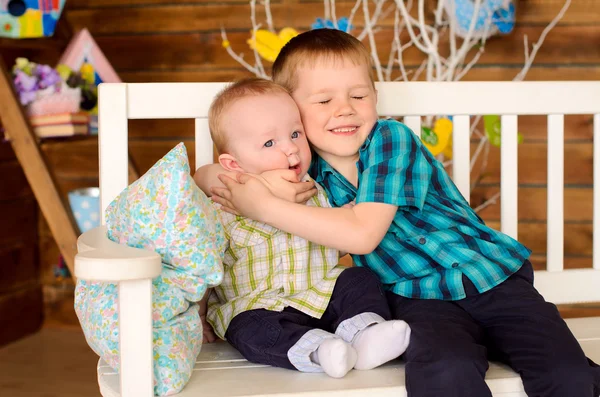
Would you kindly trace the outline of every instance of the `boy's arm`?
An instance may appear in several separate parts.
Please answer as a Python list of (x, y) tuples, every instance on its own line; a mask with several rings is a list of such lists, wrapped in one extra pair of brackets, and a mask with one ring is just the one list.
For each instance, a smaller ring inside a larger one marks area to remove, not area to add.
[(226, 174), (230, 176), (235, 177), (236, 172), (232, 172), (226, 171), (219, 163), (209, 164), (199, 167), (196, 171), (193, 177), (196, 184), (209, 198), (212, 194), (210, 190), (211, 187), (222, 187), (224, 186), (218, 178), (218, 174)]
[(357, 204), (352, 208), (337, 208), (333, 209), (295, 206), (276, 199), (253, 178), (247, 175), (237, 175), (237, 181), (223, 176), (220, 180), (227, 186), (217, 190), (217, 195), (213, 198), (227, 208), (231, 208), (247, 217), (261, 221), (288, 232), (317, 243), (335, 248), (341, 251), (357, 254), (369, 253), (377, 247), (385, 235), (399, 207), (408, 211), (420, 211), (424, 205), (432, 175), (432, 158), (417, 137), (403, 124), (396, 122), (383, 122), (378, 132), (371, 140), (369, 148), (363, 161), (364, 168), (360, 178), (356, 199)]
[[(242, 173), (237, 179), (240, 183), (224, 176), (220, 179), (226, 186), (219, 195), (214, 195), (214, 200), (224, 204), (221, 200), (220, 194), (224, 194), (232, 206), (247, 217), (257, 220), (319, 244), (354, 254), (366, 254), (371, 252), (378, 246), (388, 229), (397, 211), (397, 206), (383, 203), (360, 203), (350, 208), (329, 208), (302, 206), (282, 200), (272, 195), (268, 189), (254, 177)], [(241, 197), (252, 197), (252, 200), (236, 199)]]

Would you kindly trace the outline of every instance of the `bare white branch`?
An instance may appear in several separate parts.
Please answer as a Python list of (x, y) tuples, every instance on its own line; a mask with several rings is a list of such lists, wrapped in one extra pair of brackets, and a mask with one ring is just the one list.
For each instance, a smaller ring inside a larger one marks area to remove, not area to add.
[[(359, 0), (357, 0), (355, 4), (352, 9), (348, 18), (348, 22), (347, 29), (346, 33), (348, 33), (351, 25), (353, 21), (355, 15), (363, 0)], [(366, 0), (364, 0), (364, 1), (368, 1)]]
[(512, 81), (522, 81), (529, 70), (536, 56), (539, 49), (543, 43), (547, 35), (556, 25), (566, 12), (571, 4), (571, 0), (566, 0), (564, 5), (556, 16), (545, 28), (542, 32), (537, 42), (533, 45), (531, 53), (529, 55), (523, 68), (515, 77)]
[[(369, 42), (372, 56), (376, 70), (378, 80), (383, 82), (383, 74), (381, 65), (378, 54), (373, 32), (372, 30), (370, 16), (369, 18), (368, 2), (365, 0), (363, 3), (363, 9), (365, 24), (365, 29), (368, 33)], [(384, 0), (380, 0), (378, 4), (382, 4)]]
[(474, 211), (477, 212), (478, 212), (491, 205), (497, 204), (497, 200), (500, 196), (500, 192), (498, 192), (488, 199), (483, 203), (475, 208)]
[(272, 15), (270, 7), (270, 0), (263, 0), (264, 9), (265, 9), (266, 20), (269, 31), (275, 33), (275, 30), (273, 22)]
[(256, 49), (256, 43), (257, 45), (256, 37), (256, 33), (260, 26), (256, 23), (256, 0), (250, 0), (251, 16), (251, 21), (253, 29), (252, 32), (252, 39), (255, 44), (253, 50), (254, 55), (255, 59), (256, 67), (260, 72), (261, 76), (266, 74), (264, 69), (260, 55)]
[(229, 44), (225, 30), (221, 27), (221, 35), (223, 43), (228, 43), (224, 47), (227, 51), (229, 55), (241, 65), (249, 71), (258, 77), (269, 79), (271, 78), (265, 75), (258, 69), (254, 67), (249, 64), (243, 59), (243, 55), (239, 55), (235, 53)]

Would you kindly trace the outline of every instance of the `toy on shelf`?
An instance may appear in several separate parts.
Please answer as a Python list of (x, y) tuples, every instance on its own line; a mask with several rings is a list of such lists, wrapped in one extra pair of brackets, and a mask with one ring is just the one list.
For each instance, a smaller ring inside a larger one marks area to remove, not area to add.
[(39, 116), (60, 113), (69, 113), (78, 112), (81, 100), (81, 91), (80, 87), (74, 86), (69, 86), (56, 69), (49, 66), (32, 62), (25, 58), (17, 58), (14, 66), (12, 70), (13, 80), (13, 84), (17, 92), (20, 102), (26, 109), (28, 116)]
[(67, 48), (58, 62), (61, 67), (65, 67), (72, 71), (77, 71), (80, 79), (78, 83), (83, 86), (90, 88), (84, 92), (81, 106), (82, 110), (88, 111), (92, 114), (97, 114), (96, 103), (97, 105), (97, 86), (103, 82), (117, 83), (121, 81), (113, 68), (87, 29), (83, 29), (76, 34), (70, 42)]
[[(34, 129), (38, 137), (51, 137), (87, 134), (97, 134), (97, 86), (103, 82), (120, 82), (120, 79), (88, 31), (84, 28), (74, 36), (55, 68), (45, 65), (40, 65), (23, 58), (18, 58), (13, 69), (13, 82), (22, 105), (26, 107), (26, 112), (30, 118), (37, 117)], [(49, 122), (41, 116), (48, 115), (65, 115), (66, 119), (58, 124), (55, 120)], [(84, 122), (80, 121), (82, 115), (74, 116), (82, 112), (86, 114), (88, 119)]]
[(12, 70), (13, 81), (20, 103), (24, 106), (36, 135), (41, 138), (88, 134), (90, 117), (88, 113), (81, 113), (87, 97), (91, 96), (95, 97), (95, 88), (86, 83), (79, 74), (62, 65), (56, 68), (32, 62), (25, 58), (18, 58)]

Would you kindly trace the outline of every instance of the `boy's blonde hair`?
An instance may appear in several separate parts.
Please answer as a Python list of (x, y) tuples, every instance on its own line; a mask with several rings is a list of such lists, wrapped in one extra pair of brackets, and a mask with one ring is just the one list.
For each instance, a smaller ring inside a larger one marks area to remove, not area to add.
[(318, 62), (323, 60), (336, 62), (345, 60), (349, 60), (356, 65), (366, 65), (368, 70), (371, 81), (374, 86), (373, 63), (370, 53), (362, 43), (352, 35), (336, 29), (315, 29), (303, 33), (293, 38), (282, 48), (273, 65), (272, 72), (273, 81), (283, 86), (291, 93), (297, 88), (297, 69), (305, 66), (312, 67)]
[(258, 78), (247, 78), (236, 82), (223, 89), (214, 99), (209, 109), (208, 117), (210, 134), (219, 154), (227, 153), (228, 149), (228, 142), (230, 138), (223, 130), (222, 123), (222, 117), (226, 110), (238, 100), (246, 97), (263, 95), (268, 94), (284, 94), (289, 95), (288, 91), (283, 87), (269, 80)]

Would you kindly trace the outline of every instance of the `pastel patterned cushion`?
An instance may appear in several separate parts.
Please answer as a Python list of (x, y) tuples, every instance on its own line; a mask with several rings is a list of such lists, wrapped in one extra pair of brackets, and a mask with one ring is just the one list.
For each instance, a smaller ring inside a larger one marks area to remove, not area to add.
[[(223, 275), (222, 260), (226, 242), (224, 233), (216, 212), (211, 202), (195, 184), (191, 176), (185, 146), (181, 142), (161, 159), (143, 176), (123, 191), (109, 206), (106, 213), (108, 236), (111, 240), (134, 247), (154, 250), (162, 256), (163, 273), (153, 281), (153, 322), (155, 395), (167, 395), (179, 392), (190, 378), (196, 358), (201, 348), (202, 330), (197, 304), (207, 289), (220, 283)], [(118, 370), (118, 332), (117, 285), (79, 280), (75, 295), (75, 308), (89, 345), (112, 367)]]

